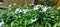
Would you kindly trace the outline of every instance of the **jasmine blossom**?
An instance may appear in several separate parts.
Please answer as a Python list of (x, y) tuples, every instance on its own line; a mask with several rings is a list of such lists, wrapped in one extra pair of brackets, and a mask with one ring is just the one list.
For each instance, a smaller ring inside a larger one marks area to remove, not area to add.
[(25, 15), (27, 11), (26, 9), (25, 9), (22, 10)]
[(4, 25), (4, 21), (1, 21), (0, 23), (0, 27), (3, 25)]
[(42, 7), (42, 12), (47, 12), (45, 11), (49, 8), (45, 7), (43, 9)]
[(7, 7), (11, 7), (11, 3), (10, 5)]
[(33, 10), (38, 10), (39, 8), (43, 8), (43, 5), (37, 5), (33, 7)]
[(32, 8), (34, 9), (32, 10), (38, 10), (39, 9), (38, 6), (36, 6)]
[(38, 20), (38, 17), (36, 20), (36, 17), (33, 21), (32, 19), (31, 22), (34, 22)]
[(51, 16), (51, 18), (54, 18), (56, 16)]
[(21, 10), (20, 8), (19, 13), (23, 11)]
[(17, 8), (15, 11), (15, 13), (18, 13), (20, 10), (20, 8)]

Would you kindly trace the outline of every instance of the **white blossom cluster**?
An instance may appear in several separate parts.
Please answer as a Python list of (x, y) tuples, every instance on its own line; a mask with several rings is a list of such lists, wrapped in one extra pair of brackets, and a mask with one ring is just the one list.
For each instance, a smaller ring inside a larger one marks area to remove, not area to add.
[(27, 9), (24, 9), (16, 8), (15, 13), (21, 13), (21, 12), (25, 14), (27, 13)]
[(33, 10), (37, 10), (41, 7), (39, 6), (44, 6), (42, 5), (37, 5), (33, 7)]
[(37, 5), (33, 7), (33, 10), (38, 10), (40, 7), (42, 10), (42, 12), (47, 12), (45, 11), (49, 8), (53, 8), (49, 6), (49, 7), (41, 5)]

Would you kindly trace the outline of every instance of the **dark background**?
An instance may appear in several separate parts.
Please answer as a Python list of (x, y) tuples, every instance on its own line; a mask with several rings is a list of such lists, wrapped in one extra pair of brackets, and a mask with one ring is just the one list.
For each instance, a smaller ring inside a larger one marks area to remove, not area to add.
[(3, 0), (0, 0), (0, 2), (3, 2)]

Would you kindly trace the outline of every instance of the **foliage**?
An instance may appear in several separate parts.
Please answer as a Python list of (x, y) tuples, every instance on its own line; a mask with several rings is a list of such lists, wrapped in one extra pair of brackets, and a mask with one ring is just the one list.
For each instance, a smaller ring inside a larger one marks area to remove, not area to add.
[(50, 6), (56, 6), (58, 1), (59, 0), (35, 0), (35, 4), (40, 4)]
[(38, 5), (36, 6), (32, 9), (28, 8), (30, 7), (22, 6), (24, 7), (16, 6), (12, 6), (10, 10), (5, 11), (1, 11), (0, 9), (0, 22), (1, 20), (5, 22), (4, 23), (1, 27), (60, 27), (60, 14), (59, 10), (60, 12), (60, 7), (49, 7), (41, 5)]

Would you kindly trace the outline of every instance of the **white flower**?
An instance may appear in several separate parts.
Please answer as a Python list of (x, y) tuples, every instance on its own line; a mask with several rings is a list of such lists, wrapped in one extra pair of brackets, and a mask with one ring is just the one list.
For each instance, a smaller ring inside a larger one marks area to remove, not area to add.
[(41, 7), (42, 9), (43, 5), (37, 5), (33, 7), (33, 10), (37, 10)]
[(38, 20), (38, 17), (37, 19), (31, 20), (31, 22), (34, 22)]
[(35, 7), (37, 8), (33, 8), (34, 10), (38, 10), (40, 8)]
[(20, 8), (17, 8), (15, 11), (15, 13), (19, 12), (20, 10)]
[(20, 8), (19, 13), (23, 11), (21, 10)]
[(16, 5), (16, 3), (12, 4), (15, 5)]
[(28, 10), (24, 9), (22, 10), (25, 15), (27, 12), (27, 11)]
[(0, 27), (5, 24), (4, 23), (3, 21), (1, 22), (0, 23)]
[(21, 13), (23, 11), (19, 8), (18, 7), (15, 11), (15, 13)]
[(42, 7), (42, 12), (47, 12), (45, 11), (49, 8), (45, 7), (43, 9)]
[(38, 6), (36, 6), (32, 8), (34, 9), (32, 10), (38, 10), (39, 9)]
[(56, 16), (51, 16), (51, 18), (54, 18)]
[(11, 7), (11, 4), (8, 6)]
[(43, 8), (45, 6), (41, 5), (37, 5), (37, 7), (39, 7)]

